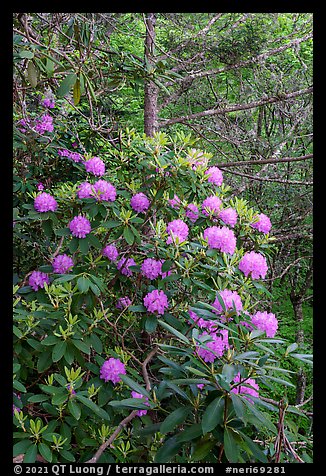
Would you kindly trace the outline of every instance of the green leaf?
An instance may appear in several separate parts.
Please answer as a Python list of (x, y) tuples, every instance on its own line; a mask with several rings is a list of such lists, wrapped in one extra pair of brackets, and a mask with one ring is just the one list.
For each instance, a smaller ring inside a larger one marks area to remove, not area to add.
[(56, 362), (60, 360), (63, 356), (66, 350), (67, 344), (65, 341), (61, 341), (56, 344), (55, 345), (52, 351), (52, 358), (53, 362)]
[(238, 429), (239, 434), (247, 445), (255, 458), (257, 460), (263, 463), (268, 463), (268, 461), (267, 457), (257, 444), (253, 442), (250, 438), (239, 430)]
[(82, 276), (78, 278), (77, 282), (77, 286), (80, 292), (82, 293), (86, 293), (89, 289), (89, 281), (86, 277)]
[(203, 415), (201, 424), (203, 435), (213, 430), (218, 424), (222, 423), (223, 419), (224, 405), (225, 403), (223, 397), (218, 397), (212, 401), (207, 407)]
[(216, 441), (212, 440), (207, 441), (205, 440), (200, 440), (196, 445), (193, 453), (191, 456), (191, 462), (194, 461), (199, 461), (205, 458), (210, 452), (212, 448), (216, 445)]
[(49, 346), (57, 344), (60, 340), (60, 338), (52, 335), (47, 337), (41, 341), (41, 344), (45, 346)]
[(77, 393), (74, 398), (77, 398), (82, 404), (86, 406), (93, 411), (96, 415), (105, 420), (110, 420), (110, 418), (108, 414), (101, 408), (92, 401), (89, 399)]
[(98, 238), (98, 237), (93, 234), (89, 234), (88, 237), (89, 243), (95, 247), (96, 248), (101, 249), (103, 248), (102, 244)]
[(144, 409), (148, 410), (148, 405), (145, 404), (145, 400), (140, 398), (126, 398), (128, 399), (117, 400), (113, 400), (108, 403), (108, 405), (109, 405), (116, 408), (125, 408), (140, 409)]
[(75, 84), (77, 79), (77, 75), (74, 73), (70, 73), (72, 74), (68, 74), (62, 81), (57, 91), (57, 96), (60, 97), (64, 97), (70, 90), (74, 85)]
[(26, 390), (25, 386), (18, 381), (14, 379), (13, 384), (14, 389), (18, 390), (20, 392), (26, 392)]
[(82, 340), (72, 339), (71, 341), (75, 347), (79, 349), (82, 352), (88, 354), (90, 353), (90, 347), (84, 342)]
[(231, 428), (227, 427), (226, 426), (224, 433), (224, 451), (227, 458), (230, 463), (237, 463), (239, 458), (239, 447), (238, 442), (235, 438), (235, 434), (233, 430)]
[(123, 235), (125, 239), (129, 245), (132, 245), (134, 241), (134, 234), (131, 229), (130, 227), (125, 227), (123, 231)]
[(38, 82), (38, 71), (32, 61), (31, 60), (28, 62), (27, 71), (27, 76), (30, 83), (33, 88), (34, 88), (37, 86)]
[(67, 393), (66, 389), (57, 389), (57, 393), (53, 394), (51, 401), (51, 404), (55, 406), (59, 406), (66, 402), (68, 398), (68, 391)]
[(177, 442), (183, 442), (192, 441), (196, 438), (202, 435), (202, 425), (200, 424), (193, 424), (178, 434), (176, 438)]
[(73, 417), (78, 421), (81, 415), (81, 410), (79, 406), (74, 400), (73, 398), (70, 398), (68, 404), (68, 409)]
[(190, 399), (188, 395), (181, 389), (175, 384), (174, 383), (170, 381), (166, 381), (166, 385), (170, 388), (174, 390), (174, 391), (185, 399), (185, 400), (190, 401)]
[(81, 96), (80, 81), (81, 80), (77, 79), (74, 85), (73, 91), (73, 95), (74, 105), (77, 106), (80, 101)]
[(180, 424), (185, 420), (191, 409), (190, 407), (181, 407), (179, 408), (178, 408), (169, 415), (167, 417), (162, 423), (160, 427), (160, 433), (166, 434), (167, 433), (171, 432), (174, 428)]
[(51, 463), (52, 461), (52, 453), (50, 448), (44, 443), (39, 443), (38, 446), (38, 450), (40, 454), (47, 462)]
[(157, 323), (157, 318), (156, 316), (152, 314), (146, 318), (144, 326), (145, 326), (145, 330), (149, 333), (153, 333), (156, 330), (158, 322)]
[(39, 394), (40, 395), (32, 395), (32, 396), (28, 398), (28, 402), (34, 403), (38, 403), (43, 402), (48, 400), (49, 398), (48, 396)]
[(19, 57), (21, 58), (32, 59), (34, 57), (34, 53), (30, 51), (26, 50), (24, 50), (19, 52)]
[(53, 283), (61, 283), (68, 282), (74, 279), (77, 275), (70, 274), (66, 274), (68, 275), (61, 276), (53, 280)]
[(162, 266), (162, 273), (164, 273), (170, 270), (171, 266), (173, 265), (173, 261), (171, 260), (165, 260)]
[(245, 414), (245, 408), (243, 403), (241, 397), (232, 392), (230, 394), (233, 405), (234, 410), (236, 414), (239, 419), (244, 420)]
[(142, 386), (136, 382), (126, 375), (122, 375), (121, 373), (120, 377), (123, 382), (132, 389), (138, 393), (139, 393), (150, 398), (150, 395), (146, 389)]
[(159, 319), (158, 320), (158, 321), (162, 327), (163, 327), (173, 334), (174, 335), (180, 340), (188, 344), (189, 344), (189, 341), (187, 337), (178, 331), (168, 324), (163, 321)]
[(102, 225), (104, 228), (114, 228), (119, 226), (120, 224), (121, 226), (121, 222), (116, 220), (108, 220), (110, 221), (103, 222)]
[(156, 453), (154, 461), (156, 463), (166, 463), (170, 462), (173, 456), (177, 454), (179, 450), (182, 445), (181, 443), (178, 443), (176, 437), (173, 437), (167, 440), (166, 440), (164, 444), (159, 449)]
[[(19, 455), (20, 454), (25, 454), (27, 449), (32, 445), (32, 442), (29, 440), (22, 440), (18, 442), (13, 446), (13, 455), (14, 457)], [(30, 435), (28, 434), (27, 434), (28, 437)], [(26, 435), (26, 433), (24, 434)]]
[(23, 463), (33, 463), (36, 461), (37, 451), (37, 446), (34, 444), (28, 448), (25, 454), (23, 461)]
[(97, 353), (101, 354), (103, 350), (103, 345), (101, 339), (95, 334), (91, 334), (90, 338), (90, 342), (92, 346), (95, 350)]
[(89, 249), (89, 237), (85, 237), (87, 238), (80, 238), (79, 241), (79, 248), (82, 254), (87, 254)]
[(134, 306), (129, 306), (128, 310), (136, 313), (139, 312), (146, 312), (147, 310), (145, 306), (141, 305), (132, 305)]
[(52, 351), (50, 350), (42, 353), (41, 354), (39, 357), (37, 364), (37, 371), (40, 373), (44, 372), (44, 371), (50, 367), (52, 363), (51, 356)]

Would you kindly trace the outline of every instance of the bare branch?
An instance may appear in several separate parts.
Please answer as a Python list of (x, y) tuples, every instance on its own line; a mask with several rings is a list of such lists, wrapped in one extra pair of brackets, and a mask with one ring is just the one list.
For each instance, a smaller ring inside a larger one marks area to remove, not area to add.
[(313, 158), (313, 154), (306, 154), (308, 155), (297, 157), (286, 157), (279, 159), (270, 159), (241, 161), (218, 164), (218, 167), (222, 168), (229, 167), (251, 165), (273, 164), (283, 163), (287, 162), (302, 161), (307, 160)]
[(161, 120), (159, 127), (164, 127), (169, 126), (176, 123), (182, 123), (194, 119), (233, 112), (252, 109), (265, 104), (270, 104), (288, 100), (307, 94), (313, 93), (313, 86), (288, 93), (279, 94), (279, 95), (263, 99), (246, 104), (238, 104), (228, 105), (223, 108), (206, 110), (201, 112), (179, 117), (166, 120)]

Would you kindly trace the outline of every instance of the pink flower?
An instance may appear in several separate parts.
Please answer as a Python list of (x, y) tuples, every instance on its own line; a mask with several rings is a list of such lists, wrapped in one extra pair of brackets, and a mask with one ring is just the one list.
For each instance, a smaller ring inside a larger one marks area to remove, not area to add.
[(77, 191), (77, 195), (79, 199), (87, 198), (91, 198), (93, 193), (93, 188), (91, 184), (87, 182), (84, 182), (80, 184)]
[(257, 329), (261, 330), (266, 332), (266, 336), (272, 338), (274, 337), (277, 331), (278, 327), (278, 321), (275, 315), (272, 313), (263, 312), (257, 311), (251, 318), (252, 323), (257, 327)]
[(52, 263), (53, 268), (53, 272), (59, 274), (65, 274), (70, 272), (74, 264), (72, 258), (65, 254), (61, 254), (63, 255), (57, 255), (54, 259)]
[[(132, 398), (145, 399), (145, 400), (144, 404), (149, 406), (148, 401), (148, 397), (146, 397), (143, 395), (134, 391), (132, 391), (131, 394)], [(147, 414), (147, 410), (138, 410), (137, 415), (137, 416), (141, 416), (140, 417)]]
[(222, 205), (222, 202), (217, 196), (213, 195), (208, 197), (203, 201), (202, 206), (202, 213), (207, 216), (211, 214), (218, 215), (220, 209)]
[(129, 277), (132, 276), (132, 271), (130, 268), (130, 266), (136, 266), (136, 262), (131, 258), (125, 259), (127, 258), (123, 258), (118, 262), (117, 267), (117, 268), (121, 273), (122, 274)]
[(111, 183), (104, 180), (98, 180), (94, 185), (94, 195), (98, 200), (114, 202), (116, 198), (116, 190), (115, 188)]
[(180, 208), (181, 201), (177, 195), (175, 194), (173, 199), (169, 199), (168, 201), (169, 205), (173, 208), (178, 209)]
[(162, 270), (162, 262), (154, 259), (152, 258), (148, 258), (143, 261), (143, 262), (141, 266), (141, 274), (151, 280), (156, 278), (161, 274)]
[[(241, 311), (243, 306), (240, 297), (236, 291), (233, 291), (226, 289), (221, 291), (220, 290), (219, 294), (223, 301), (226, 309), (226, 311), (232, 311), (235, 306), (236, 311)], [(225, 312), (224, 311), (220, 302), (219, 301), (218, 297), (217, 296), (215, 300), (212, 304), (212, 306), (216, 308), (216, 314), (222, 314)]]
[[(241, 382), (242, 379), (244, 383), (234, 388), (230, 391), (237, 394), (239, 394), (250, 395), (254, 397), (259, 397), (259, 387), (255, 380), (251, 378), (246, 379), (241, 377), (240, 373), (239, 373), (235, 376), (234, 381), (236, 383)], [(253, 400), (246, 396), (245, 397), (246, 399), (252, 403), (254, 403)]]
[(176, 243), (176, 238), (178, 238), (179, 242), (180, 243), (186, 240), (188, 236), (189, 230), (187, 224), (180, 219), (176, 219), (168, 223), (166, 230), (169, 235), (170, 235), (167, 240), (166, 243), (168, 244), (172, 243)]
[(205, 331), (200, 336), (210, 335), (213, 339), (210, 341), (205, 341), (205, 345), (211, 350), (207, 350), (197, 345), (197, 352), (200, 357), (206, 362), (210, 362), (211, 363), (215, 361), (219, 357), (223, 355), (225, 350), (229, 347), (228, 340), (228, 331), (224, 329), (218, 331), (221, 336), (219, 336), (215, 333), (210, 334)]
[(44, 288), (44, 283), (49, 284), (50, 282), (49, 278), (47, 274), (39, 271), (33, 271), (30, 276), (29, 279), (29, 284), (32, 288), (35, 292), (36, 291), (41, 288)]
[(238, 217), (236, 210), (235, 210), (232, 208), (228, 208), (221, 210), (219, 214), (219, 218), (226, 224), (232, 227), (232, 229), (235, 225), (237, 221), (237, 217)]
[(103, 161), (98, 157), (94, 157), (84, 162), (84, 164), (87, 172), (91, 173), (96, 176), (103, 176), (105, 173), (105, 165)]
[(115, 384), (121, 381), (121, 379), (120, 375), (125, 374), (126, 374), (126, 372), (125, 365), (118, 359), (113, 358), (109, 358), (108, 360), (104, 362), (100, 370), (100, 378), (104, 380), (106, 382), (110, 380), (111, 381)]
[(186, 215), (190, 220), (193, 224), (198, 219), (199, 213), (198, 207), (195, 204), (191, 203), (186, 207)]
[(71, 220), (69, 224), (69, 228), (73, 236), (79, 238), (85, 238), (91, 231), (91, 225), (88, 219), (82, 216), (83, 215), (79, 215), (77, 216), (76, 216)]
[(218, 167), (212, 166), (214, 167), (211, 167), (204, 173), (209, 176), (208, 181), (208, 182), (213, 183), (213, 184), (218, 186), (222, 185), (223, 181), (223, 175), (221, 171)]
[(239, 263), (239, 269), (244, 273), (246, 277), (251, 273), (251, 278), (254, 279), (265, 278), (268, 268), (266, 258), (262, 255), (253, 251), (245, 253), (245, 254)]
[(199, 317), (194, 311), (190, 310), (188, 312), (190, 317), (190, 321), (187, 321), (191, 324), (196, 323), (196, 325), (202, 329), (206, 329), (209, 333), (214, 332), (215, 332), (218, 325), (218, 322), (217, 322), (213, 320), (206, 320), (202, 318), (199, 318)]
[(36, 197), (34, 201), (34, 206), (35, 210), (41, 213), (50, 211), (54, 211), (57, 209), (58, 205), (55, 199), (49, 194), (45, 192), (43, 192), (36, 196)]
[(124, 309), (130, 306), (132, 301), (130, 299), (128, 296), (126, 296), (118, 299), (116, 306), (116, 308), (120, 309)]
[(258, 218), (258, 221), (253, 223), (251, 223), (251, 227), (255, 228), (256, 229), (261, 232), (265, 233), (265, 234), (270, 232), (272, 225), (270, 220), (269, 217), (262, 213), (260, 214), (255, 216), (254, 218)]
[(42, 102), (42, 104), (44, 107), (51, 108), (51, 109), (55, 107), (55, 101), (53, 99), (49, 98), (44, 98)]
[(209, 248), (218, 249), (222, 252), (224, 252), (232, 255), (234, 253), (236, 246), (236, 238), (233, 231), (226, 227), (218, 227), (214, 226), (208, 228), (204, 230), (203, 236), (208, 242)]
[(36, 120), (35, 127), (35, 129), (38, 133), (43, 134), (47, 131), (49, 132), (53, 132), (54, 128), (53, 123), (53, 119), (50, 115), (46, 114), (44, 114), (40, 119)]
[(107, 245), (102, 251), (102, 255), (106, 257), (111, 261), (115, 261), (117, 258), (119, 253), (118, 252), (117, 248), (113, 245)]
[(39, 191), (45, 190), (44, 189), (44, 185), (40, 182), (39, 184), (38, 182), (37, 189)]
[(148, 209), (150, 205), (150, 201), (144, 193), (141, 192), (136, 194), (131, 198), (130, 203), (131, 207), (138, 213), (140, 213), (144, 212)]
[(144, 301), (144, 306), (147, 308), (148, 312), (153, 313), (157, 312), (158, 314), (163, 315), (165, 311), (165, 307), (166, 309), (169, 305), (167, 297), (163, 291), (153, 290), (153, 291), (147, 294), (144, 298), (143, 303)]

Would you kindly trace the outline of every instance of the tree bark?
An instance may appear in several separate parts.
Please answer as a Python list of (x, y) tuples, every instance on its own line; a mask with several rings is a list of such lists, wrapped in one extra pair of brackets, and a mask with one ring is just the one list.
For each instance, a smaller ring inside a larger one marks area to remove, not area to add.
[[(147, 78), (144, 84), (144, 131), (146, 135), (152, 137), (157, 128), (157, 118), (158, 110), (157, 106), (158, 96), (158, 88), (153, 81)], [(145, 43), (145, 64), (148, 73), (153, 69), (155, 64), (154, 55), (155, 30), (156, 18), (156, 13), (147, 13), (145, 19), (146, 32)]]

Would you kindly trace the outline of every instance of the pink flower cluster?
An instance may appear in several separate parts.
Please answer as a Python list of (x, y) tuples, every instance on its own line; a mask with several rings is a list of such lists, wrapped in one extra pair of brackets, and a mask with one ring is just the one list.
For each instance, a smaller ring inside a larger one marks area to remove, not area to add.
[(240, 383), (243, 379), (244, 383), (234, 388), (230, 391), (236, 394), (238, 394), (245, 395), (246, 399), (252, 403), (254, 403), (253, 400), (246, 396), (247, 395), (250, 395), (254, 397), (259, 397), (259, 387), (255, 380), (251, 378), (246, 379), (242, 378), (241, 377), (240, 373), (239, 373), (235, 376), (234, 381), (234, 383)]
[(232, 227), (233, 228), (237, 222), (238, 215), (237, 214), (236, 210), (232, 208), (225, 208), (220, 211), (218, 216), (224, 223)]
[(43, 99), (41, 104), (45, 107), (49, 108), (51, 109), (55, 107), (55, 103), (54, 99), (46, 97), (46, 98)]
[(180, 243), (186, 240), (188, 236), (189, 230), (189, 229), (186, 223), (180, 219), (176, 219), (168, 223), (166, 230), (169, 235), (170, 235), (168, 238), (166, 242), (168, 244), (172, 243), (176, 244), (176, 238), (178, 238), (179, 242)]
[(278, 321), (275, 315), (272, 313), (262, 312), (258, 311), (251, 317), (251, 321), (257, 328), (258, 329), (266, 332), (266, 336), (271, 338), (274, 337), (277, 331), (278, 327)]
[(252, 279), (259, 279), (260, 277), (263, 279), (265, 278), (268, 268), (266, 258), (262, 255), (253, 251), (244, 254), (243, 258), (239, 261), (239, 269), (244, 273), (246, 277), (250, 274)]
[(63, 255), (57, 255), (54, 259), (52, 263), (53, 268), (53, 272), (59, 274), (65, 274), (70, 272), (71, 271), (74, 264), (72, 258), (65, 254), (61, 254)]
[(220, 198), (215, 195), (213, 195), (208, 197), (203, 201), (202, 206), (202, 212), (205, 216), (209, 216), (211, 214), (218, 215), (219, 212), (222, 205), (222, 200), (221, 202)]
[(48, 114), (44, 114), (40, 119), (36, 120), (35, 125), (35, 130), (40, 134), (44, 134), (44, 132), (53, 132), (54, 128), (53, 123), (53, 117)]
[(210, 350), (205, 350), (207, 349), (197, 346), (197, 352), (200, 357), (206, 362), (210, 362), (210, 363), (214, 362), (217, 358), (222, 356), (225, 350), (229, 347), (228, 338), (228, 332), (225, 328), (221, 330), (217, 330), (214, 332), (209, 333), (205, 331), (200, 336), (210, 335), (212, 339), (211, 341), (205, 341), (205, 346)]
[(141, 192), (136, 194), (131, 198), (130, 203), (130, 204), (134, 211), (138, 213), (142, 213), (146, 211), (149, 207), (150, 206), (150, 202), (146, 195)]
[(123, 258), (117, 263), (117, 268), (121, 273), (122, 274), (129, 277), (132, 276), (132, 271), (130, 268), (130, 266), (136, 266), (136, 263), (133, 258), (127, 258), (129, 259)]
[(50, 283), (49, 276), (45, 273), (38, 271), (33, 271), (29, 277), (29, 279), (28, 283), (32, 288), (35, 292), (39, 290), (37, 289), (44, 288), (44, 283), (48, 284)]
[(143, 303), (144, 301), (144, 306), (147, 308), (148, 312), (153, 313), (157, 312), (157, 314), (163, 315), (165, 311), (165, 308), (167, 308), (169, 304), (168, 301), (166, 294), (162, 291), (157, 290), (153, 290), (153, 291), (147, 294), (144, 298)]
[(119, 254), (117, 248), (113, 245), (108, 245), (102, 249), (102, 255), (106, 257), (111, 261), (115, 261), (117, 258)]
[(231, 255), (234, 253), (236, 246), (236, 238), (233, 231), (228, 228), (224, 226), (222, 227), (213, 226), (205, 229), (203, 235), (204, 239), (208, 241), (208, 247), (214, 249), (218, 249), (222, 252), (227, 253)]
[[(226, 311), (232, 311), (235, 306), (236, 311), (241, 311), (243, 307), (241, 299), (237, 292), (226, 289), (223, 290), (219, 292), (219, 294), (222, 299), (226, 309)], [(212, 304), (212, 306), (216, 308), (216, 314), (221, 314), (225, 313), (220, 302), (217, 296), (215, 300)]]
[(79, 199), (86, 198), (90, 198), (94, 197), (99, 201), (109, 201), (113, 202), (116, 198), (116, 190), (114, 186), (109, 182), (105, 180), (99, 180), (93, 184), (95, 185), (89, 184), (91, 183), (85, 182), (81, 183), (78, 189), (77, 194)]
[(181, 201), (177, 195), (175, 194), (173, 198), (168, 200), (169, 205), (173, 208), (178, 209), (180, 208)]
[(106, 382), (111, 381), (115, 384), (121, 381), (121, 379), (120, 375), (122, 374), (126, 374), (126, 372), (125, 365), (118, 359), (112, 358), (110, 358), (104, 362), (100, 370), (100, 378), (104, 380)]
[(84, 162), (84, 163), (86, 171), (96, 176), (103, 176), (105, 173), (105, 165), (103, 161), (98, 157), (94, 157)]
[(214, 167), (211, 167), (205, 171), (205, 174), (209, 176), (208, 181), (208, 182), (213, 183), (213, 184), (218, 186), (222, 185), (223, 181), (223, 175), (221, 171), (218, 167), (212, 166)]
[(269, 217), (262, 213), (254, 217), (259, 219), (257, 220), (259, 221), (252, 223), (251, 222), (251, 227), (255, 228), (256, 229), (261, 232), (265, 233), (265, 234), (270, 232), (272, 225), (270, 220)]
[[(132, 398), (145, 399), (145, 400), (144, 404), (149, 406), (148, 401), (148, 397), (146, 397), (143, 395), (134, 391), (132, 391), (131, 394)], [(147, 410), (138, 410), (137, 412), (137, 416), (141, 416), (140, 417), (147, 414)]]
[(69, 224), (69, 228), (73, 236), (79, 238), (85, 238), (91, 231), (91, 225), (88, 219), (81, 215), (77, 215), (79, 216), (76, 216), (71, 220)]
[(117, 300), (116, 308), (121, 310), (126, 308), (130, 306), (132, 301), (130, 299), (128, 296), (124, 296), (126, 297), (122, 297)]
[(66, 157), (71, 159), (75, 162), (77, 163), (82, 161), (82, 156), (78, 152), (74, 152), (70, 151), (67, 149), (60, 149), (59, 151), (58, 149), (58, 154), (62, 157)]
[(195, 223), (197, 221), (199, 214), (199, 210), (197, 206), (195, 204), (191, 203), (187, 205), (186, 210), (186, 215), (192, 223)]
[(156, 260), (152, 258), (148, 258), (143, 261), (143, 262), (141, 266), (141, 274), (151, 280), (155, 279), (160, 275), (162, 274), (162, 262), (158, 260)]
[(34, 200), (34, 206), (35, 210), (41, 213), (50, 211), (54, 211), (57, 209), (58, 205), (55, 199), (49, 194), (45, 192), (43, 192), (36, 196)]
[(217, 325), (218, 327), (218, 322), (217, 322), (213, 320), (206, 320), (202, 318), (198, 318), (200, 317), (193, 311), (191, 310), (188, 311), (190, 317), (190, 321), (187, 321), (192, 325), (194, 321), (195, 322), (197, 326), (203, 329), (207, 329), (209, 333), (216, 331)]

